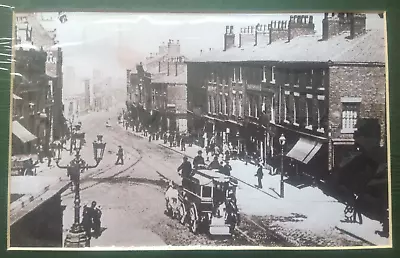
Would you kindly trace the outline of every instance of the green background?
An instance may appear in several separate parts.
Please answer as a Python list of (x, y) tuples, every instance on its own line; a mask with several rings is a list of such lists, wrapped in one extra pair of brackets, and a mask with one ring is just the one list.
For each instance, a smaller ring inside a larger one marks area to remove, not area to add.
[[(350, 257), (400, 257), (400, 252), (396, 252), (397, 234), (399, 230), (399, 221), (395, 215), (399, 213), (400, 193), (399, 188), (400, 184), (399, 165), (400, 146), (396, 144), (400, 138), (397, 133), (400, 129), (399, 113), (400, 107), (400, 101), (395, 98), (400, 96), (400, 67), (400, 40), (399, 23), (400, 17), (399, 0), (378, 0), (374, 1), (360, 0), (228, 0), (108, 0), (0, 0), (0, 4), (14, 6), (16, 11), (101, 11), (142, 12), (247, 12), (291, 12), (302, 11), (319, 12), (330, 11), (387, 11), (388, 50), (389, 56), (388, 60), (389, 74), (390, 130), (392, 191), (393, 239), (394, 249), (350, 250), (343, 251), (337, 250), (315, 251), (311, 250), (293, 251), (294, 250), (256, 251), (145, 251), (108, 252), (102, 251), (80, 252), (78, 257), (159, 257), (163, 256), (186, 257), (214, 256), (223, 257), (241, 257), (245, 256), (260, 257), (268, 256), (277, 257), (338, 257), (344, 255)], [(9, 71), (0, 71), (0, 166), (3, 172), (0, 178), (0, 239), (0, 257), (56, 257), (64, 257), (76, 255), (76, 251), (60, 251), (56, 252), (44, 251), (7, 251), (7, 228), (8, 162), (9, 158), (10, 78)], [(12, 38), (12, 9), (0, 7), (0, 37)], [(0, 45), (0, 53), (4, 51), (4, 47)], [(5, 61), (4, 57), (0, 56), (0, 61)], [(0, 66), (6, 67), (5, 63)]]

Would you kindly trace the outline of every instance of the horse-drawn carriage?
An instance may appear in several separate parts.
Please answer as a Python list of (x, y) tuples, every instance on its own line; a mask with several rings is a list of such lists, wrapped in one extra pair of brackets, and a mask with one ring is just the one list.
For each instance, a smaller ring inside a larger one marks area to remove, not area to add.
[(199, 169), (190, 177), (183, 178), (182, 183), (182, 189), (177, 189), (171, 184), (166, 193), (166, 213), (172, 217), (178, 219), (183, 224), (188, 224), (191, 232), (196, 233), (203, 232), (212, 235), (231, 235), (235, 227), (239, 222), (239, 215), (236, 203), (236, 192), (237, 182), (233, 181), (231, 177), (223, 175), (215, 170)]

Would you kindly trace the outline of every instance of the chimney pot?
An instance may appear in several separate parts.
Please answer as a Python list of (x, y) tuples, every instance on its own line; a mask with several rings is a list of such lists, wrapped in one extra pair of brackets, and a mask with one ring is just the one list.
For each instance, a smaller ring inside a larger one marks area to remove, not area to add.
[(227, 24), (226, 29), (226, 34), (230, 33), (229, 32), (229, 26)]

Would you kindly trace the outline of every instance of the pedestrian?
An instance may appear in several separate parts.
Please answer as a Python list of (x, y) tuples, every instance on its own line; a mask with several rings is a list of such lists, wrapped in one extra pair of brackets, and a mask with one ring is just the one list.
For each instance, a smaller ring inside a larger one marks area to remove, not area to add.
[(96, 238), (101, 235), (101, 218), (102, 214), (101, 207), (95, 205), (93, 213), (93, 220), (94, 234)]
[(214, 156), (214, 160), (209, 164), (208, 169), (216, 169), (220, 170), (221, 166), (218, 160), (218, 156)]
[(168, 137), (169, 143), (171, 148), (172, 146), (173, 148), (173, 135), (171, 132)]
[[(354, 194), (353, 205), (354, 208), (353, 213), (353, 222), (356, 223), (362, 224), (363, 223), (362, 214), (360, 211), (360, 205), (359, 196), (356, 194)], [(357, 216), (358, 218), (358, 223), (357, 220)]]
[(203, 157), (202, 156), (202, 152), (200, 149), (198, 152), (198, 155), (194, 158), (193, 163), (194, 168), (196, 168), (200, 165), (201, 165), (205, 166), (205, 162)]
[(185, 136), (183, 136), (182, 135), (180, 144), (181, 148), (181, 151), (185, 151), (186, 149), (185, 143), (186, 145), (185, 140)]
[(124, 157), (123, 148), (120, 146), (118, 146), (117, 158), (115, 165), (119, 165), (119, 164), (123, 165), (124, 164), (124, 160), (123, 155)]
[(259, 162), (257, 172), (255, 175), (258, 179), (258, 188), (262, 189), (263, 188), (262, 183), (263, 175), (264, 175), (262, 170), (263, 170), (262, 166)]
[(192, 147), (193, 141), (193, 136), (194, 135), (190, 134), (188, 140), (189, 147)]
[[(188, 161), (188, 157), (184, 155), (182, 164), (177, 168), (178, 173), (183, 177), (181, 178), (186, 178), (190, 176), (192, 171), (192, 167), (190, 162)], [(182, 171), (181, 172), (181, 173), (178, 172)]]
[(226, 160), (224, 165), (223, 166), (220, 170), (220, 173), (225, 174), (223, 175), (229, 176), (231, 175), (232, 167), (230, 165), (228, 160)]
[(38, 147), (38, 156), (40, 163), (43, 163), (43, 148), (42, 144), (39, 144)]
[(86, 235), (90, 241), (92, 233), (92, 231), (91, 233), (92, 227), (92, 218), (89, 216), (91, 215), (89, 210), (90, 208), (86, 205), (84, 205), (83, 209), (82, 220), (81, 225), (82, 223), (83, 228), (86, 233)]
[(50, 167), (51, 167), (52, 155), (53, 154), (49, 151), (48, 150), (47, 157), (48, 161), (47, 166)]
[(169, 134), (165, 133), (164, 132), (163, 137), (164, 144), (167, 144), (168, 140), (168, 135)]
[(25, 171), (24, 175), (27, 176), (32, 176), (36, 175), (35, 166), (36, 168), (36, 166), (39, 162), (37, 161), (34, 163), (32, 158), (30, 158), (26, 163), (25, 167)]

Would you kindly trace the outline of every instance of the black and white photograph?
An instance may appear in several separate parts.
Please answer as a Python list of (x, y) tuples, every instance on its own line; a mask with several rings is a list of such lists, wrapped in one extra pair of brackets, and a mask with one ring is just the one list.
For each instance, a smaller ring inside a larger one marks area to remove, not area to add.
[(76, 248), (94, 250), (258, 249), (320, 248), (335, 249), (392, 248), (389, 154), (386, 25), (384, 13), (257, 13), (253, 14), (64, 12), (18, 12), (14, 13), (13, 62), (11, 93), (8, 243), (10, 250), (39, 248), (69, 250)]

